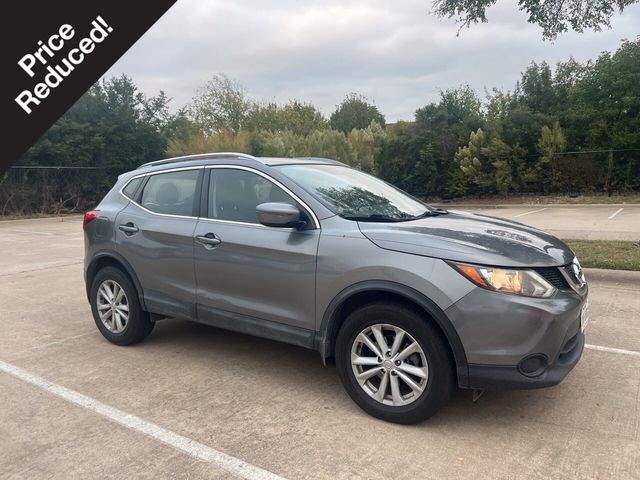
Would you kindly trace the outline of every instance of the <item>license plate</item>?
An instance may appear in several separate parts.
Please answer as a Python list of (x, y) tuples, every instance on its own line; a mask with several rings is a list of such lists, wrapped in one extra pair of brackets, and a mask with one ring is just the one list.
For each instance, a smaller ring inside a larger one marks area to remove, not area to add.
[(588, 301), (587, 301), (583, 304), (581, 312), (581, 329), (584, 333), (585, 328), (589, 322), (590, 318)]

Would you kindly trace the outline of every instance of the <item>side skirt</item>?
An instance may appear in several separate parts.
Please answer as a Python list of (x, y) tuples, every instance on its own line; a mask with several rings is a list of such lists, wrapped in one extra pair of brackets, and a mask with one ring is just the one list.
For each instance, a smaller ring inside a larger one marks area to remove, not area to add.
[(197, 304), (197, 321), (200, 323), (217, 327), (241, 333), (278, 341), (311, 349), (314, 349), (315, 331), (292, 326), (284, 324), (213, 308)]

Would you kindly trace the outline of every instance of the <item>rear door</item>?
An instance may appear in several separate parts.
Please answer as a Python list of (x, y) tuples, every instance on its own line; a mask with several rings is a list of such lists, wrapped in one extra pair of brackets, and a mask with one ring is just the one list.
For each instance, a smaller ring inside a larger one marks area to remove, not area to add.
[[(263, 329), (276, 328), (275, 324), (292, 326), (293, 330), (284, 328), (281, 332), (306, 335), (297, 329), (315, 330), (315, 287), (316, 257), (320, 232), (318, 223), (310, 210), (303, 214), (308, 222), (308, 229), (266, 227), (257, 221), (256, 205), (266, 202), (287, 202), (301, 206), (299, 200), (265, 174), (246, 167), (217, 166), (207, 169), (203, 184), (203, 211), (195, 232), (195, 267), (197, 286), (198, 317), (229, 328), (265, 334)], [(286, 339), (294, 343), (305, 343), (291, 338)], [(202, 238), (214, 239), (209, 243)]]
[(146, 305), (153, 312), (178, 317), (195, 318), (196, 291), (193, 264), (194, 243), (193, 237), (197, 221), (197, 211), (201, 180), (204, 170), (201, 166), (154, 173), (148, 175), (128, 206), (118, 214), (115, 224), (118, 250), (132, 266), (142, 286)]

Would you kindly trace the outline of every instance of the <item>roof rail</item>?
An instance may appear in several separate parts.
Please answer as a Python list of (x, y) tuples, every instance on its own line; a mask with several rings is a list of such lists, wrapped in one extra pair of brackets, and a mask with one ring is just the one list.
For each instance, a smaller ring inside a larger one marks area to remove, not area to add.
[(137, 167), (137, 169), (172, 163), (182, 162), (194, 160), (201, 158), (218, 158), (222, 159), (229, 158), (239, 158), (259, 161), (258, 159), (252, 155), (235, 152), (217, 152), (215, 153), (209, 153), (189, 155), (154, 161), (145, 163)]
[(322, 157), (308, 156), (304, 156), (306, 157), (293, 157), (297, 159), (309, 160), (313, 161), (314, 160), (321, 161), (337, 165), (349, 166), (343, 162), (338, 161), (333, 159)]

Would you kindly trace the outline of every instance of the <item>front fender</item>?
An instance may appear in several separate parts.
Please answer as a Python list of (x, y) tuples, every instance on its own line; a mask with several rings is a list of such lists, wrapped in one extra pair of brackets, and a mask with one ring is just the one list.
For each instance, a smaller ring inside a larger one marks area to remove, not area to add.
[(386, 292), (402, 297), (424, 310), (440, 329), (447, 340), (453, 354), (459, 386), (463, 388), (468, 387), (468, 365), (465, 352), (458, 334), (450, 320), (438, 305), (422, 293), (408, 286), (389, 281), (379, 280), (371, 280), (356, 283), (340, 291), (332, 300), (325, 311), (321, 321), (320, 328), (315, 341), (315, 347), (320, 353), (324, 362), (334, 355), (335, 337), (339, 328), (337, 314), (341, 306), (350, 298), (358, 294), (368, 292)]

